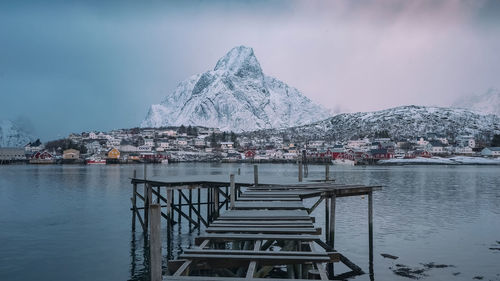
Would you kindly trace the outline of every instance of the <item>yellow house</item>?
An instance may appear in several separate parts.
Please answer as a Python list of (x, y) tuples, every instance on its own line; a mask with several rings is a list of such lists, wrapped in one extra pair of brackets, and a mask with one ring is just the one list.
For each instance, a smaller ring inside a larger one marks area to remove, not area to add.
[(78, 159), (80, 155), (80, 152), (78, 150), (72, 149), (68, 149), (63, 151), (63, 159)]
[(110, 149), (112, 150), (109, 150), (107, 154), (109, 160), (110, 159), (119, 159), (120, 157), (120, 153), (118, 149), (114, 148)]

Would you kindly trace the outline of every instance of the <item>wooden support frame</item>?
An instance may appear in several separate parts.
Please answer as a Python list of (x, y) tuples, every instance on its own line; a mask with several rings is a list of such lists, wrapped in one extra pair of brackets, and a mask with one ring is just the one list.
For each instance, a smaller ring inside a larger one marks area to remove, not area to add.
[[(234, 178), (227, 183), (192, 183), (184, 182), (177, 186), (173, 183), (164, 184), (143, 179), (144, 189), (143, 196), (137, 190), (137, 185), (141, 182), (135, 179), (132, 182), (134, 188), (131, 200), (133, 214), (132, 219), (133, 229), (138, 218), (146, 234), (149, 227), (152, 232), (152, 203), (160, 208), (160, 217), (168, 218), (169, 224), (176, 223), (171, 219), (176, 211), (179, 223), (183, 217), (188, 220), (190, 232), (204, 224), (207, 228), (207, 234), (194, 240), (196, 244), (202, 243), (202, 252), (188, 250), (182, 255), (186, 260), (177, 262), (173, 269), (178, 268), (174, 274), (176, 278), (191, 278), (190, 270), (206, 270), (207, 265), (220, 266), (228, 262), (217, 255), (228, 255), (225, 259), (230, 258), (238, 265), (247, 269), (241, 273), (245, 278), (231, 278), (231, 280), (255, 280), (257, 265), (264, 267), (275, 264), (274, 255), (294, 265), (291, 269), (295, 278), (307, 278), (307, 272), (313, 265), (317, 268), (321, 279), (328, 277), (328, 271), (333, 276), (333, 270), (329, 269), (333, 260), (310, 260), (307, 266), (302, 266), (304, 260), (294, 255), (293, 251), (298, 250), (304, 258), (309, 256), (308, 245), (302, 243), (317, 244), (327, 252), (335, 253), (335, 262), (340, 261), (350, 268), (356, 275), (364, 272), (343, 255), (334, 251), (335, 241), (335, 223), (336, 197), (368, 195), (368, 208), (370, 257), (373, 261), (373, 191), (381, 189), (377, 186), (344, 185), (327, 183), (329, 168), (325, 167), (325, 182), (314, 184), (303, 184), (288, 186), (258, 184), (258, 180), (241, 195), (241, 205), (251, 210), (244, 213), (236, 213), (240, 210), (234, 208), (238, 201), (236, 199), (239, 187), (246, 186), (234, 182)], [(325, 200), (325, 242), (321, 241), (317, 235), (321, 234), (321, 229), (313, 229), (314, 218), (309, 215)], [(293, 241), (295, 236), (294, 249), (286, 253), (266, 253), (271, 245), (280, 241)], [(300, 206), (281, 209), (280, 204), (287, 202), (291, 206), (304, 199), (318, 197), (313, 206), (305, 210), (286, 213), (285, 210), (299, 210)], [(224, 241), (230, 242), (239, 241), (241, 249), (239, 253), (219, 249)], [(201, 215), (200, 208), (202, 204), (207, 204), (207, 220)], [(201, 188), (207, 189), (206, 203), (201, 200)], [(220, 211), (224, 206), (232, 208), (219, 217)], [(166, 187), (167, 197), (161, 196), (161, 187)], [(192, 189), (197, 189), (198, 200), (193, 199)], [(178, 194), (177, 204), (174, 204), (173, 195), (176, 189)], [(137, 197), (145, 203), (143, 207), (137, 206)], [(167, 214), (161, 213), (161, 207), (167, 207)], [(253, 241), (253, 251), (247, 251), (251, 245), (249, 241)], [(204, 249), (211, 241), (213, 249)], [(203, 264), (207, 258), (208, 264), (200, 265), (199, 261)], [(256, 212), (262, 207), (262, 213)], [(188, 193), (182, 190), (188, 188)], [(162, 201), (167, 203), (162, 206)], [(193, 218), (193, 212), (197, 217)]]

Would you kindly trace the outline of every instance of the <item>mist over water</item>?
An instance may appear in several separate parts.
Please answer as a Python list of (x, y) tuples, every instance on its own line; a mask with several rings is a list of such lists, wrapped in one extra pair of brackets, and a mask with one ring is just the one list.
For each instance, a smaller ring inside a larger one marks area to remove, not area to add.
[[(148, 259), (142, 232), (132, 233), (130, 203), (132, 187), (129, 179), (135, 168), (142, 177), (143, 165), (69, 166), (31, 166), (1, 166), (0, 171), (0, 240), (0, 280), (132, 280), (148, 280)], [(423, 268), (423, 263), (447, 264), (455, 267), (429, 269), (424, 280), (470, 280), (476, 276), (483, 276), (485, 280), (500, 280), (500, 252), (488, 248), (500, 246), (495, 242), (500, 240), (500, 168), (495, 166), (456, 166), (344, 167), (331, 166), (331, 175), (338, 183), (355, 184), (384, 185), (383, 190), (374, 193), (374, 280), (409, 280), (393, 273), (388, 267), (395, 268), (397, 264)], [(335, 248), (368, 272), (368, 242), (367, 197), (337, 198)], [(148, 166), (148, 175), (157, 178), (182, 179), (202, 179), (208, 176), (229, 179), (229, 174), (241, 169), (241, 175), (236, 177), (237, 181), (252, 181), (254, 166), (242, 164), (181, 163), (176, 164)], [(259, 182), (294, 183), (297, 177), (297, 166), (290, 164), (260, 164), (259, 169)], [(174, 256), (182, 247), (190, 245), (196, 233), (179, 235), (175, 226), (172, 244)], [(308, 179), (324, 178), (324, 167), (310, 165)], [(318, 227), (324, 224), (324, 203), (313, 213)], [(387, 253), (400, 257), (396, 260), (384, 259), (380, 253)], [(370, 276), (365, 274), (353, 280), (370, 280)], [(336, 264), (336, 273), (342, 273), (346, 268)], [(163, 254), (168, 253), (165, 233)], [(188, 223), (184, 220), (180, 230), (186, 231)], [(315, 202), (309, 199), (305, 204), (309, 206)]]

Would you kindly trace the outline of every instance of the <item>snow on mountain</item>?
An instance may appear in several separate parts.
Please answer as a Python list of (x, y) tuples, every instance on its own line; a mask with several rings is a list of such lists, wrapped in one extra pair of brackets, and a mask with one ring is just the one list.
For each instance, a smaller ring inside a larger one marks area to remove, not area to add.
[(493, 115), (483, 115), (466, 109), (418, 106), (403, 106), (372, 112), (344, 113), (312, 124), (290, 128), (273, 132), (269, 130), (255, 132), (255, 134), (270, 135), (278, 135), (285, 134), (295, 140), (308, 140), (319, 139), (343, 141), (355, 138), (372, 137), (383, 131), (387, 131), (392, 138), (398, 140), (406, 140), (433, 133), (445, 136), (452, 139), (460, 135), (473, 135), (481, 139), (489, 141), (494, 134), (500, 134), (500, 117)]
[(208, 127), (217, 127), (222, 130), (239, 132), (270, 128), (282, 128), (306, 124), (327, 118), (331, 116), (330, 112), (319, 105), (315, 104), (296, 89), (274, 78), (264, 75), (260, 65), (252, 49), (244, 46), (234, 48), (218, 61), (214, 69), (201, 74), (194, 75), (179, 84), (174, 92), (166, 97), (161, 103), (152, 105), (145, 119), (141, 124), (142, 127), (152, 127), (190, 125), (198, 125)]
[(453, 105), (460, 108), (464, 108), (476, 111), (481, 113), (488, 114), (495, 114), (500, 117), (500, 89), (491, 88), (486, 92), (482, 94), (462, 98)]
[(33, 137), (23, 130), (20, 126), (9, 120), (2, 120), (0, 123), (0, 147), (22, 147), (31, 141)]

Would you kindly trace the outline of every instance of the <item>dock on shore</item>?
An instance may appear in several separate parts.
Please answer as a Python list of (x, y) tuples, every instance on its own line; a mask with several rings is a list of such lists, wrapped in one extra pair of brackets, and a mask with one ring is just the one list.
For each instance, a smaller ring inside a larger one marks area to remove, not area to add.
[[(133, 186), (132, 209), (133, 213), (132, 226), (135, 229), (137, 219), (145, 234), (149, 234), (150, 248), (151, 280), (210, 280), (214, 281), (243, 280), (261, 280), (271, 277), (275, 280), (309, 280), (313, 279), (330, 280), (365, 273), (362, 269), (348, 259), (348, 255), (335, 251), (335, 208), (337, 198), (352, 196), (368, 196), (368, 218), (370, 254), (369, 260), (373, 261), (373, 192), (381, 189), (381, 186), (349, 185), (337, 184), (328, 179), (314, 182), (294, 184), (267, 184), (258, 182), (257, 168), (255, 168), (254, 182), (236, 182), (234, 175), (230, 175), (229, 181), (179, 181), (141, 179), (134, 176), (131, 180)], [(161, 217), (167, 221), (167, 229), (180, 222), (183, 218), (188, 221), (190, 233), (198, 228), (198, 235), (195, 239), (195, 246), (184, 250), (175, 260), (169, 249), (167, 255), (167, 272), (163, 272), (162, 266), (163, 256), (161, 252)], [(325, 205), (325, 224), (321, 227), (315, 226), (316, 219), (310, 215), (323, 201)], [(334, 265), (337, 261), (346, 265), (351, 271), (335, 276)], [(307, 199), (315, 203), (308, 207), (303, 202)], [(178, 203), (174, 202), (174, 192), (178, 193)], [(205, 200), (202, 200), (201, 192), (206, 192)], [(143, 185), (143, 193), (139, 192), (139, 185)], [(201, 205), (207, 208), (206, 212), (202, 212)], [(139, 207), (138, 200), (143, 202)]]

